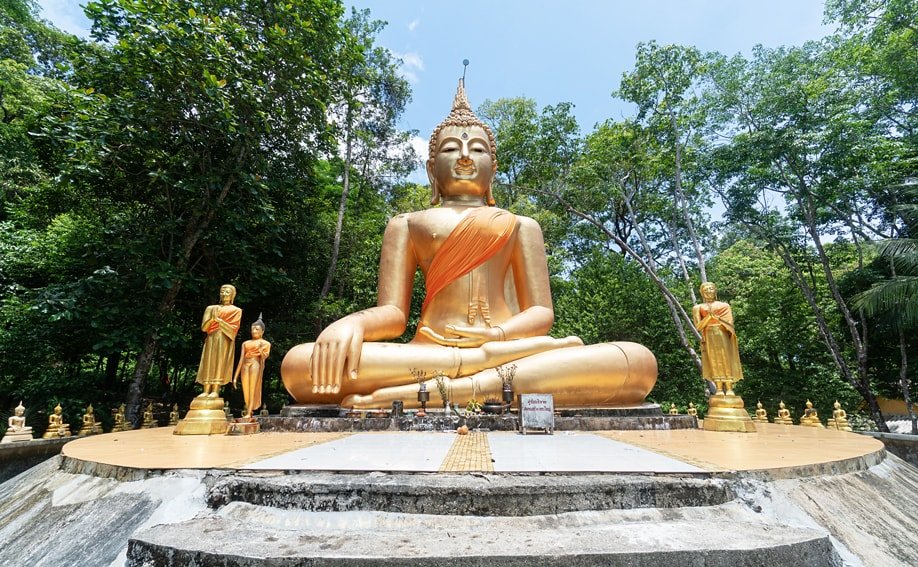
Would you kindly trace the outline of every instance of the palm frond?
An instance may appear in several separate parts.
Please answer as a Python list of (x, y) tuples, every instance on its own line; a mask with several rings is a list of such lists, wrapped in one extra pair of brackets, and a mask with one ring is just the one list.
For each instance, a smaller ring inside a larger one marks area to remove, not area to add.
[(863, 309), (868, 317), (874, 317), (880, 315), (893, 314), (904, 327), (909, 328), (918, 325), (918, 276), (902, 275), (878, 283), (869, 289), (853, 297), (853, 306), (857, 309)]

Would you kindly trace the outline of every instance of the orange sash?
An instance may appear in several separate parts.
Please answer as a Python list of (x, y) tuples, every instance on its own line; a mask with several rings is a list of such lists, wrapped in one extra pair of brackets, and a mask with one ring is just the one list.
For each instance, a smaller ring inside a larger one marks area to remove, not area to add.
[(426, 286), (426, 295), (422, 308), (422, 313), (436, 295), (451, 283), (481, 265), (496, 254), (509, 241), (517, 222), (516, 215), (503, 210), (486, 207), (480, 207), (470, 211), (452, 231), (434, 256), (425, 278)]

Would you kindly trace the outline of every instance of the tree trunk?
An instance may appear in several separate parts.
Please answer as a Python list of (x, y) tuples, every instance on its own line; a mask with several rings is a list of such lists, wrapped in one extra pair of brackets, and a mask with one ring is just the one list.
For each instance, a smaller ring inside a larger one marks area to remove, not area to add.
[[(352, 107), (349, 103), (346, 113), (345, 136), (345, 150), (344, 167), (342, 183), (342, 193), (339, 205), (329, 268), (318, 298), (318, 302), (321, 306), (329, 291), (335, 274), (339, 253), (344, 218), (350, 187), (350, 171), (353, 151), (352, 128), (353, 113)], [(317, 327), (321, 326), (321, 321), (317, 319)]]
[[(175, 300), (183, 285), (183, 279), (179, 277), (174, 279), (157, 306), (151, 325), (151, 329), (144, 339), (130, 382), (126, 404), (126, 419), (137, 428), (142, 417), (141, 408), (146, 379), (149, 373), (158, 345), (158, 331), (166, 315), (174, 306)], [(200, 211), (207, 211), (192, 217), (187, 224), (179, 255), (174, 265), (176, 274), (186, 274), (189, 266), (192, 253), (203, 233), (212, 221), (236, 180), (235, 174), (231, 174), (227, 179), (216, 199), (209, 208), (205, 208), (206, 200), (202, 204)], [(237, 146), (237, 163), (241, 161), (245, 150)]]
[(909, 418), (911, 422), (911, 435), (918, 435), (918, 417), (914, 412), (910, 397), (910, 387), (907, 375), (907, 370), (908, 362), (905, 335), (901, 325), (897, 325), (899, 338), (900, 355), (901, 359), (900, 372), (900, 383)]
[(682, 150), (675, 114), (671, 114), (671, 119), (673, 130), (673, 136), (675, 143), (675, 178), (674, 186), (680, 208), (683, 214), (687, 229), (697, 257), (700, 275), (703, 283), (707, 281), (706, 269), (701, 245), (698, 239), (695, 231), (687, 201), (682, 186), (682, 174), (681, 170)]

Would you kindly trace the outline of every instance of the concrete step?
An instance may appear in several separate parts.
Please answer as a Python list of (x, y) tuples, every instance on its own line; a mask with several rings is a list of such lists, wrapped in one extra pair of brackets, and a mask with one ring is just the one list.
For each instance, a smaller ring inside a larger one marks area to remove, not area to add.
[(271, 508), (236, 502), (226, 506), (213, 515), (175, 524), (157, 526), (133, 536), (128, 549), (127, 566), (218, 566), (385, 565), (483, 566), (487, 565), (594, 566), (688, 566), (725, 567), (839, 564), (826, 532), (767, 523), (746, 507), (733, 503), (716, 507), (667, 510), (650, 509), (590, 512), (522, 517), (478, 517), (368, 512), (309, 512)]
[(606, 475), (594, 474), (572, 475), (440, 474), (392, 474), (375, 472), (366, 474), (311, 473), (278, 475), (236, 474), (222, 477), (209, 487), (207, 495), (208, 506), (216, 508), (235, 502), (306, 511), (373, 511), (439, 515), (528, 516), (583, 511), (643, 508), (675, 508), (719, 505), (734, 500), (733, 482), (727, 480), (686, 476), (644, 475)]

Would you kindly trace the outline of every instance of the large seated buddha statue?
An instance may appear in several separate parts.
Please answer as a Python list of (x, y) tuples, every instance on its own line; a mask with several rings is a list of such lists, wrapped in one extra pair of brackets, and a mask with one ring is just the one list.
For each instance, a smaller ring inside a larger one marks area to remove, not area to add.
[[(377, 306), (345, 316), (327, 327), (313, 343), (296, 345), (284, 358), (281, 370), (284, 385), (300, 404), (333, 404), (361, 409), (389, 407), (394, 400), (402, 400), (406, 407), (417, 407), (418, 385), (410, 370), (446, 374), (450, 401), (465, 405), (469, 399), (501, 398), (502, 384), (496, 368), (509, 363), (516, 364), (515, 393), (553, 393), (555, 407), (604, 407), (640, 404), (657, 382), (656, 358), (647, 348), (632, 342), (616, 342), (585, 346), (578, 337), (556, 338), (548, 337), (554, 318), (543, 235), (536, 221), (495, 207), (491, 187), (497, 169), (495, 137), (470, 109), (461, 80), (450, 114), (432, 133), (427, 168), (433, 195), (431, 209), (394, 216), (385, 230), (380, 263)], [(427, 288), (416, 335), (408, 344), (382, 342), (400, 337), (407, 329), (414, 276), (419, 266)], [(438, 391), (432, 379), (426, 388), (436, 397)]]

